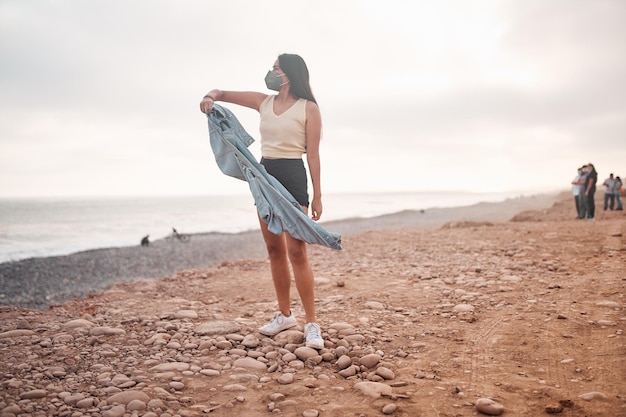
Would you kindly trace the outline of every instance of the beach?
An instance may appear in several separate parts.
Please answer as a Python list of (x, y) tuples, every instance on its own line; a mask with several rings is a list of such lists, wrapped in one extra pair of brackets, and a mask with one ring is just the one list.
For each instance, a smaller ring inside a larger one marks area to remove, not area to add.
[[(323, 223), (328, 230), (343, 234), (342, 252), (310, 245), (310, 258), (316, 277), (316, 306), (326, 345), (320, 352), (303, 347), (302, 319), (298, 327), (268, 339), (255, 330), (277, 310), (269, 268), (259, 232), (194, 234), (188, 242), (157, 241), (148, 247), (105, 249), (0, 264), (2, 284), (0, 342), (1, 415), (146, 416), (259, 416), (274, 413), (297, 416), (448, 416), (507, 415), (626, 416), (626, 346), (624, 342), (626, 278), (626, 217), (623, 212), (602, 211), (601, 193), (596, 193), (596, 221), (577, 220), (571, 193), (523, 197), (465, 207), (409, 211), (372, 218)], [(293, 287), (292, 310), (301, 320), (304, 315)]]

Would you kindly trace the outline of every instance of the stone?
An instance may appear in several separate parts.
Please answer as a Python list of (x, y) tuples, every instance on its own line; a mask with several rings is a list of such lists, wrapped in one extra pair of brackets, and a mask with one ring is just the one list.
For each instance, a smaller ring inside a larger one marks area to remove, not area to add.
[(298, 359), (305, 361), (311, 358), (319, 355), (318, 351), (315, 349), (308, 347), (298, 347), (294, 352), (294, 353)]
[(604, 393), (596, 391), (592, 391), (592, 392), (585, 393), (578, 396), (578, 398), (580, 398), (586, 401), (599, 400), (603, 400), (607, 399), (607, 397)]
[(116, 405), (105, 411), (102, 414), (103, 417), (123, 417), (126, 411), (125, 406), (121, 405)]
[(476, 408), (482, 413), (485, 414), (495, 416), (501, 415), (504, 411), (504, 406), (493, 400), (489, 398), (479, 398), (475, 403)]
[(290, 384), (294, 382), (294, 375), (291, 373), (284, 373), (286, 374), (282, 374), (277, 380), (278, 383), (282, 385), (285, 385)]
[(563, 411), (563, 407), (559, 404), (550, 404), (545, 407), (545, 410), (547, 414), (555, 414), (560, 413)]
[(86, 397), (82, 394), (80, 393), (76, 393), (78, 394), (64, 396), (63, 399), (64, 402), (69, 405), (74, 405), (78, 402), (84, 399)]
[(42, 389), (35, 389), (33, 390), (27, 391), (20, 394), (20, 398), (23, 399), (36, 399), (45, 397), (47, 395), (47, 391), (46, 391)]
[(501, 281), (517, 283), (515, 282), (521, 282), (522, 280), (519, 276), (513, 275), (505, 275), (501, 277), (500, 278)]
[(376, 374), (380, 376), (386, 380), (391, 380), (395, 379), (395, 375), (393, 371), (390, 369), (386, 367), (381, 366), (376, 369)]
[(78, 408), (82, 408), (84, 409), (93, 407), (95, 403), (94, 398), (88, 397), (90, 398), (85, 398), (76, 402), (75, 406)]
[(256, 359), (249, 357), (244, 357), (238, 359), (233, 362), (233, 366), (248, 369), (259, 371), (267, 371), (267, 365), (260, 361)]
[(169, 383), (169, 387), (177, 391), (180, 391), (184, 389), (185, 387), (184, 383), (177, 381), (172, 381)]
[(94, 327), (90, 329), (90, 334), (93, 336), (106, 336), (123, 335), (126, 333), (124, 329), (103, 326), (101, 327)]
[(85, 319), (74, 319), (76, 320), (71, 320), (67, 322), (63, 325), (63, 330), (66, 331), (72, 330), (78, 328), (90, 328), (96, 326), (95, 323)]
[(358, 390), (364, 395), (371, 398), (376, 399), (383, 395), (388, 396), (392, 396), (392, 389), (390, 386), (383, 383), (366, 381), (364, 382), (358, 382), (353, 386)]
[(364, 308), (368, 309), (377, 310), (383, 310), (385, 309), (385, 305), (383, 303), (375, 301), (368, 301), (363, 304)]
[(458, 304), (453, 307), (453, 312), (470, 312), (474, 311), (474, 307), (470, 304)]
[(138, 401), (148, 402), (150, 399), (148, 395), (141, 391), (133, 390), (124, 391), (113, 395), (107, 399), (109, 404), (113, 404), (117, 403), (126, 405), (127, 404), (134, 400), (140, 400)]
[(613, 308), (621, 308), (621, 304), (616, 302), (607, 300), (603, 300), (595, 303), (596, 306), (606, 307)]
[(196, 311), (192, 310), (180, 310), (175, 313), (174, 317), (177, 319), (194, 319), (198, 318), (198, 315)]
[(365, 355), (359, 359), (359, 363), (364, 366), (371, 369), (375, 367), (382, 359), (381, 355), (375, 354), (367, 354), (369, 355)]
[(0, 339), (17, 337), (34, 335), (35, 333), (34, 331), (26, 329), (18, 329), (16, 330), (11, 330), (0, 333)]
[(244, 385), (240, 384), (228, 384), (223, 387), (224, 391), (233, 392), (246, 391), (247, 389)]
[(354, 365), (349, 366), (349, 367), (338, 372), (338, 374), (344, 378), (348, 378), (357, 374), (358, 370), (358, 368)]
[(240, 326), (237, 322), (218, 320), (202, 323), (194, 328), (194, 333), (197, 335), (222, 335), (232, 333), (236, 333), (240, 330)]
[(286, 398), (286, 396), (284, 394), (280, 393), (272, 393), (269, 398), (270, 398), (271, 401), (276, 402), (281, 402), (285, 400)]
[(279, 333), (278, 335), (274, 336), (274, 340), (280, 344), (284, 346), (288, 344), (294, 344), (299, 345), (304, 342), (304, 333), (300, 331), (296, 330), (286, 330)]
[(351, 358), (347, 355), (342, 355), (337, 361), (336, 363), (337, 367), (341, 370), (345, 369), (350, 366), (352, 362)]
[(180, 372), (188, 370), (191, 366), (187, 363), (183, 362), (168, 362), (170, 363), (165, 363), (153, 366), (149, 369), (154, 372), (163, 372), (176, 371)]

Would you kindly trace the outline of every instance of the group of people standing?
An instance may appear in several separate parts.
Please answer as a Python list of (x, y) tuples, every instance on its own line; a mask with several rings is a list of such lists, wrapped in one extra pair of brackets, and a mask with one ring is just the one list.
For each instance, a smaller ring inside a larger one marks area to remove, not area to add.
[(623, 210), (623, 207), (621, 199), (621, 191), (623, 185), (620, 176), (615, 176), (612, 172), (609, 177), (602, 183), (605, 187), (604, 202), (604, 210), (610, 209), (611, 210)]
[[(572, 181), (572, 190), (575, 200), (575, 205), (578, 219), (595, 220), (595, 196), (598, 174), (593, 164), (589, 163), (578, 168), (576, 177)], [(609, 177), (602, 183), (606, 187), (604, 198), (604, 211), (609, 208), (613, 211), (617, 202), (616, 210), (623, 210), (621, 195), (622, 183), (620, 177), (615, 177), (612, 172)]]

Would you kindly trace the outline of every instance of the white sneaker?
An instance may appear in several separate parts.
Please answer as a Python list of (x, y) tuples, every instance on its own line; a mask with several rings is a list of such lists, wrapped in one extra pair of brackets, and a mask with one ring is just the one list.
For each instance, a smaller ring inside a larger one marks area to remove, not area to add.
[(293, 315), (288, 316), (284, 316), (281, 312), (278, 312), (271, 321), (267, 324), (259, 328), (259, 332), (264, 335), (270, 336), (274, 336), (282, 331), (293, 327), (297, 325), (297, 321)]
[(306, 342), (306, 346), (311, 348), (318, 349), (322, 349), (324, 346), (324, 341), (321, 335), (321, 330), (318, 324), (312, 322), (310, 323), (305, 323), (304, 330)]

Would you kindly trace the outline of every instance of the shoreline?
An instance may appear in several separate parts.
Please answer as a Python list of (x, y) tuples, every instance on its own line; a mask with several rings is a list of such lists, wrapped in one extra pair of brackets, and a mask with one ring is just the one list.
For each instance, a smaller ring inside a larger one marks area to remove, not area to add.
[[(219, 265), (224, 262), (231, 262), (246, 259), (266, 259), (266, 251), (258, 229), (234, 234), (212, 232), (191, 234), (189, 242), (157, 240), (148, 247), (137, 246), (95, 249), (59, 256), (32, 258), (0, 264), (0, 306), (26, 307), (40, 310), (78, 298), (82, 298), (104, 290), (116, 284), (144, 279), (161, 279), (186, 270)], [(406, 211), (367, 218), (356, 218), (319, 223), (330, 231), (346, 235), (351, 235), (374, 231), (400, 229), (437, 229), (449, 222), (506, 222), (522, 211), (546, 209), (569, 196), (566, 192), (518, 197), (492, 203), (479, 203), (465, 207), (435, 208), (417, 211)]]
[[(0, 264), (35, 258), (63, 256), (91, 250), (130, 247), (138, 245), (143, 236), (149, 235), (152, 242), (167, 238), (171, 233), (172, 226), (187, 235), (213, 233), (233, 234), (259, 230), (258, 219), (255, 214), (251, 196), (207, 196), (147, 198), (66, 198), (58, 200), (35, 200), (31, 203), (21, 203), (17, 200), (8, 200), (0, 204), (0, 215), (8, 227), (0, 237)], [(325, 197), (325, 212), (321, 223), (351, 221), (361, 218), (370, 218), (397, 213), (406, 210), (423, 211), (444, 208), (457, 208), (485, 202), (498, 202), (527, 196), (556, 193), (560, 190), (531, 190), (527, 192), (476, 193), (456, 192), (392, 192), (329, 194)]]

